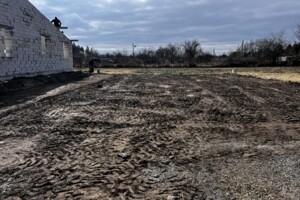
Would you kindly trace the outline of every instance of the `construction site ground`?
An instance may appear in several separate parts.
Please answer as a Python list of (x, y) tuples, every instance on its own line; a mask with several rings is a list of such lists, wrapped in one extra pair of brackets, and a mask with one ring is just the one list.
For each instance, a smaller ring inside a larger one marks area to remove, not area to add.
[(19, 91), (0, 97), (0, 199), (17, 200), (24, 199), (110, 199), (114, 200), (137, 199), (194, 200), (209, 199), (300, 199), (300, 84), (228, 74), (203, 74), (195, 75), (173, 74), (154, 74), (104, 75), (100, 74), (54, 88), (43, 85), (25, 91)]

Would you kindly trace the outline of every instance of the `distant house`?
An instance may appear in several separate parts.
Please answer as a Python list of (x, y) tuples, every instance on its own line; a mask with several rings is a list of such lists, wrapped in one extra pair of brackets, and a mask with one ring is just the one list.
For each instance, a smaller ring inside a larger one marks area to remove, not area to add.
[(26, 76), (45, 75), (69, 71), (73, 70), (72, 46), (70, 40), (57, 28), (27, 0), (0, 0), (0, 80), (7, 80), (15, 77)]
[(297, 57), (295, 56), (281, 56), (283, 57), (278, 57), (277, 62), (278, 65), (283, 65), (292, 66), (297, 59)]

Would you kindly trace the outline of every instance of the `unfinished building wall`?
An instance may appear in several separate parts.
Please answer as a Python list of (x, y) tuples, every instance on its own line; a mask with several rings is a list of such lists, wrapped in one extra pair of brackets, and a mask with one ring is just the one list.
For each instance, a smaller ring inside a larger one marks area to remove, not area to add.
[(10, 79), (14, 77), (42, 75), (58, 73), (73, 70), (73, 63), (71, 43), (69, 39), (59, 30), (51, 24), (49, 20), (42, 14), (27, 0), (0, 0), (0, 80)]

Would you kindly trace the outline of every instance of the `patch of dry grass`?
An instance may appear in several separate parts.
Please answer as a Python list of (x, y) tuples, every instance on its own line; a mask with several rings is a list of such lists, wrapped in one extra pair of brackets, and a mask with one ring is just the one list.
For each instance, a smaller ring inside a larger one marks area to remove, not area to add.
[(99, 72), (106, 74), (135, 74), (137, 73), (137, 69), (129, 68), (122, 69), (120, 68), (104, 68), (99, 70), (101, 71)]
[(293, 73), (289, 72), (285, 73), (274, 73), (256, 72), (239, 72), (236, 74), (243, 75), (252, 76), (265, 79), (274, 79), (283, 81), (300, 82), (300, 73)]
[[(188, 75), (197, 74), (225, 74), (232, 73), (233, 69), (238, 75), (252, 76), (265, 79), (274, 79), (284, 81), (300, 82), (300, 67), (259, 67), (249, 68), (243, 67), (245, 68), (101, 68), (100, 71), (103, 74), (190, 74)], [(95, 69), (95, 73), (97, 73), (97, 69)], [(88, 71), (88, 69), (85, 70)]]

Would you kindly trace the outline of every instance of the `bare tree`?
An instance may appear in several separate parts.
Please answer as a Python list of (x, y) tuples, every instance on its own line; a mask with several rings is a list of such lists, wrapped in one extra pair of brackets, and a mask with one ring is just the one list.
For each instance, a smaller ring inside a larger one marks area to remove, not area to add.
[(176, 62), (177, 59), (177, 62), (180, 55), (180, 45), (176, 44), (171, 44), (171, 43), (164, 47), (160, 47), (156, 50), (156, 54), (158, 58), (159, 61), (165, 64), (167, 62), (173, 64)]
[(156, 55), (156, 53), (154, 49), (150, 48), (143, 48), (145, 49), (141, 49), (139, 53), (137, 54), (137, 58), (139, 58), (145, 65), (149, 64), (153, 64), (157, 62)]
[(297, 40), (300, 41), (300, 24), (296, 24), (296, 25), (295, 29), (294, 34)]
[(168, 44), (166, 48), (168, 49), (168, 58), (171, 64), (174, 64), (176, 60), (180, 55), (180, 46), (177, 44), (170, 44), (172, 43)]
[(286, 40), (284, 38), (284, 33), (283, 31), (275, 34), (271, 34), (271, 36), (270, 37), (259, 40), (256, 41), (256, 44), (258, 52), (258, 56), (260, 59), (261, 60), (265, 60), (266, 63), (273, 64), (273, 65), (276, 64), (276, 61), (278, 57), (282, 56), (282, 55), (287, 44)]
[(197, 55), (197, 54), (201, 52), (200, 44), (197, 40), (194, 40), (190, 41), (186, 41), (183, 43), (184, 53), (184, 54), (188, 61), (190, 65), (191, 65), (194, 59)]
[(167, 48), (165, 47), (159, 47), (156, 51), (155, 53), (157, 57), (158, 62), (161, 63), (165, 63), (167, 61), (168, 57), (168, 53), (169, 53)]
[(250, 55), (251, 57), (257, 50), (256, 43), (252, 40), (248, 41), (242, 41), (242, 44), (239, 46), (238, 47), (236, 51), (235, 51), (237, 56), (242, 57), (246, 57)]

